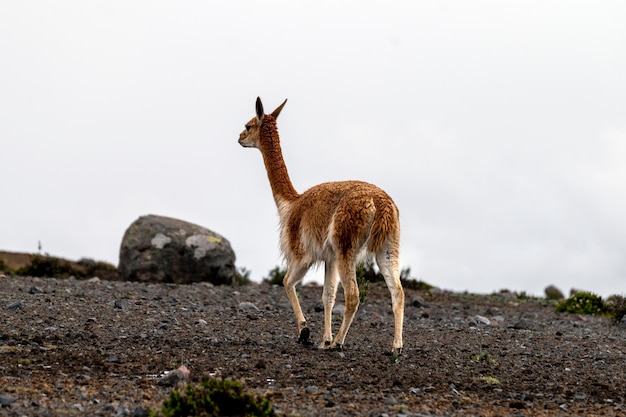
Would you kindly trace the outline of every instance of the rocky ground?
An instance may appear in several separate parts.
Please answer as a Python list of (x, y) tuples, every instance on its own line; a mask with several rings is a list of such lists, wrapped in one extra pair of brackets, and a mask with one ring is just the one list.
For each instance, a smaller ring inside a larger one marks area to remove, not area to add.
[[(110, 416), (141, 416), (159, 406), (172, 388), (161, 383), (164, 373), (185, 364), (193, 382), (214, 376), (229, 377), (244, 381), (248, 389), (269, 397), (277, 411), (284, 415), (318, 416), (504, 416), (626, 415), (626, 333), (605, 318), (556, 314), (552, 306), (540, 300), (520, 300), (509, 295), (476, 296), (435, 291), (430, 293), (407, 290), (403, 354), (396, 360), (387, 353), (391, 348), (393, 319), (387, 290), (373, 283), (367, 302), (361, 306), (342, 351), (324, 351), (298, 344), (293, 316), (282, 288), (265, 284), (236, 287), (205, 285), (153, 285), (92, 279), (83, 281), (5, 276), (0, 279), (0, 415), (15, 416), (95, 415)], [(318, 343), (322, 333), (321, 288), (307, 285), (300, 290), (301, 301), (312, 326), (312, 339)]]

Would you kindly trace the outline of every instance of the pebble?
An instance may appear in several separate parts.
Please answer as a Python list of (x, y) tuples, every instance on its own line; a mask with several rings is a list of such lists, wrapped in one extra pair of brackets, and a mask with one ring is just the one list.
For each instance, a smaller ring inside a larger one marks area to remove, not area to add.
[(174, 387), (182, 383), (190, 382), (190, 370), (184, 365), (182, 365), (178, 368), (168, 373), (159, 380), (158, 385), (172, 387)]
[(398, 403), (397, 399), (391, 396), (384, 398), (384, 404), (387, 405), (395, 405)]
[(526, 319), (522, 319), (509, 327), (511, 328), (519, 330), (524, 330), (539, 331), (543, 329), (543, 325), (541, 323), (535, 322), (531, 320)]
[(14, 398), (6, 396), (0, 396), (0, 406), (4, 408), (5, 407), (9, 407), (12, 403), (16, 401)]
[(21, 300), (16, 302), (15, 302), (8, 305), (3, 308), (3, 310), (16, 310), (22, 308), (23, 304), (23, 301)]
[(70, 409), (75, 410), (79, 412), (83, 412), (84, 410), (84, 409), (83, 405), (79, 403), (75, 403), (70, 406)]
[(29, 289), (29, 293), (32, 294), (37, 294), (44, 293), (44, 290), (41, 288), (37, 286), (33, 286)]
[(411, 299), (411, 305), (414, 307), (419, 308), (424, 306), (424, 301), (422, 297), (418, 296), (413, 296)]
[(491, 321), (487, 318), (483, 316), (479, 315), (476, 315), (474, 318), (480, 323), (486, 325), (490, 325), (491, 323)]
[(149, 410), (144, 408), (140, 406), (137, 406), (133, 411), (132, 416), (135, 417), (148, 417), (150, 414)]
[(343, 315), (345, 310), (345, 305), (340, 303), (337, 303), (334, 307), (332, 311), (332, 314), (335, 315)]
[(310, 385), (305, 388), (305, 392), (308, 393), (317, 393), (318, 391), (318, 387), (314, 385)]
[(124, 405), (120, 405), (118, 408), (116, 416), (120, 416), (121, 417), (130, 415), (130, 411), (128, 407)]
[(118, 309), (126, 310), (127, 309), (129, 304), (128, 299), (120, 299), (115, 301), (114, 307)]
[(254, 304), (251, 302), (240, 302), (238, 308), (245, 311), (260, 311), (258, 307)]

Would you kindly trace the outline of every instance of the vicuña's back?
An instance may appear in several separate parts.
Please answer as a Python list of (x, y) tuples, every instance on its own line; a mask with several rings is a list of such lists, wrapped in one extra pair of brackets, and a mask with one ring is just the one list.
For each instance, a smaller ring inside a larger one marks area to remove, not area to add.
[[(246, 129), (240, 134), (239, 143), (245, 147), (256, 147), (261, 151), (280, 218), (280, 245), (287, 263), (287, 271), (283, 283), (296, 317), (300, 342), (308, 343), (309, 331), (294, 288), (302, 279), (311, 265), (320, 262), (325, 263), (325, 274), (323, 296), (325, 323), (323, 339), (320, 348), (330, 348), (342, 346), (359, 304), (359, 294), (356, 278), (356, 264), (370, 256), (374, 256), (391, 294), (395, 323), (395, 331), (392, 351), (396, 352), (402, 350), (402, 334), (404, 303), (404, 295), (399, 276), (399, 250), (400, 230), (398, 209), (391, 198), (381, 189), (369, 183), (358, 181), (349, 181), (322, 183), (300, 194), (293, 188), (282, 154), (276, 120), (287, 100), (269, 115), (264, 114), (261, 100), (257, 97), (256, 110), (257, 115), (246, 124)], [(339, 281), (344, 288), (345, 306), (343, 321), (336, 338), (332, 337), (332, 312)]]

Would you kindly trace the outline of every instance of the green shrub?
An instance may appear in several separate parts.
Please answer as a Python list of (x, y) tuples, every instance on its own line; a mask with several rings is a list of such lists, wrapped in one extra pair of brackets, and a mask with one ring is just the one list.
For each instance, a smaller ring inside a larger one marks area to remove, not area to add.
[(118, 268), (111, 264), (103, 261), (97, 261), (87, 258), (82, 258), (76, 263), (85, 270), (81, 271), (76, 270), (74, 276), (78, 278), (85, 278), (98, 277), (105, 280), (121, 280), (117, 269)]
[(34, 254), (29, 264), (15, 271), (17, 275), (39, 277), (65, 277), (73, 275), (74, 276), (83, 276), (84, 272), (79, 270), (71, 265), (69, 262), (59, 258), (46, 255)]
[(0, 261), (0, 271), (7, 272), (11, 271), (10, 270), (3, 260), (1, 258)]
[[(362, 276), (361, 281), (374, 282), (385, 282), (384, 277), (374, 265), (374, 263), (371, 259), (364, 262), (357, 267), (357, 280), (359, 280), (359, 276)], [(426, 291), (431, 290), (433, 286), (423, 281), (410, 278), (410, 267), (406, 267), (400, 271), (400, 279), (403, 287), (409, 289)]]
[(607, 306), (600, 296), (589, 292), (580, 292), (573, 295), (567, 299), (561, 302), (559, 302), (555, 308), (555, 312), (561, 312), (574, 314), (597, 315), (608, 315), (609, 313)]
[(367, 297), (369, 293), (370, 288), (369, 281), (366, 277), (368, 271), (366, 268), (365, 263), (362, 263), (357, 266), (356, 275), (359, 292), (359, 300), (361, 304), (367, 302)]
[(235, 276), (235, 284), (238, 285), (246, 285), (250, 284), (250, 271), (244, 267), (242, 267), (237, 269)]
[(268, 272), (268, 277), (263, 278), (263, 281), (272, 285), (276, 285), (283, 286), (283, 280), (287, 272), (286, 268), (282, 268), (277, 266)]
[(24, 276), (43, 277), (66, 278), (70, 276), (77, 278), (84, 278), (97, 277), (108, 280), (115, 280), (119, 279), (119, 275), (115, 266), (106, 262), (83, 258), (77, 262), (73, 262), (60, 258), (48, 255), (33, 254), (28, 264), (14, 271), (18, 275)]
[(402, 284), (404, 288), (422, 291), (430, 291), (433, 287), (433, 286), (421, 280), (411, 279), (406, 279), (402, 280)]
[(227, 379), (211, 379), (196, 385), (188, 384), (182, 392), (177, 390), (172, 391), (161, 409), (156, 412), (151, 412), (151, 417), (183, 417), (192, 416), (205, 417), (232, 416), (263, 417), (276, 415), (268, 399), (245, 391), (239, 382)]
[(607, 298), (606, 303), (607, 308), (611, 316), (613, 316), (617, 322), (620, 322), (626, 314), (626, 297), (619, 295), (612, 295)]

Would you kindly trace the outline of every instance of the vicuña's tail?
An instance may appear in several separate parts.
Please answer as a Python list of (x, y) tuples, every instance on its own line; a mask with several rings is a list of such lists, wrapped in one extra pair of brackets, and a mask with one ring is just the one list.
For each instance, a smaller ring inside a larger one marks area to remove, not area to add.
[(399, 224), (399, 212), (396, 206), (390, 201), (380, 201), (376, 206), (376, 211), (372, 228), (370, 239), (368, 243), (368, 252), (373, 253), (378, 253), (382, 248), (386, 241), (390, 240), (395, 243), (399, 244), (399, 235), (400, 231)]

